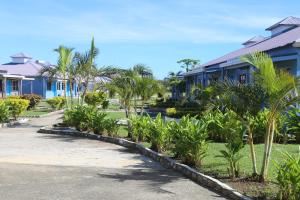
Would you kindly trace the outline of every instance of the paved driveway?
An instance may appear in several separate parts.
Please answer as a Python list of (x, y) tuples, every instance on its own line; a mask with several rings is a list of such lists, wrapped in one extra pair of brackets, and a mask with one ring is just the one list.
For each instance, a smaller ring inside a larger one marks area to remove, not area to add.
[(206, 189), (183, 177), (177, 173), (163, 168), (157, 163), (141, 155), (131, 152), (127, 149), (116, 145), (86, 139), (64, 136), (41, 134), (35, 132), (42, 126), (52, 124), (61, 116), (55, 115), (50, 117), (30, 120), (29, 124), (11, 128), (0, 129), (0, 200), (77, 200), (81, 199), (94, 200), (115, 200), (119, 199), (142, 200), (192, 199), (211, 200), (215, 199), (220, 200), (225, 199)]

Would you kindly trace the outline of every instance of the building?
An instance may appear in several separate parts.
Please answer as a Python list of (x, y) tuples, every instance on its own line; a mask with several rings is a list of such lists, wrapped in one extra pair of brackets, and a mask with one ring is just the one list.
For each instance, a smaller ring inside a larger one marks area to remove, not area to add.
[(206, 86), (215, 81), (223, 80), (226, 78), (244, 84), (252, 81), (252, 73), (255, 68), (247, 63), (241, 61), (240, 57), (249, 54), (259, 51), (265, 52), (271, 56), (276, 67), (286, 70), (295, 76), (300, 76), (300, 18), (292, 17), (288, 17), (278, 22), (265, 30), (270, 32), (270, 36), (265, 37), (263, 36), (256, 36), (243, 43), (243, 47), (237, 50), (215, 59), (184, 74), (186, 81), (186, 89), (187, 95), (190, 91), (192, 86), (200, 84)]
[[(4, 64), (0, 65), (0, 71), (4, 72), (1, 74), (0, 72), (0, 78), (2, 87), (2, 91), (7, 91), (3, 92), (3, 96), (27, 94), (36, 94), (41, 96), (44, 98), (49, 98), (57, 96), (64, 96), (64, 87), (65, 89), (64, 81), (58, 78), (52, 79), (44, 75), (40, 75), (41, 69), (46, 66), (53, 66), (49, 63), (44, 61), (38, 60), (33, 60), (32, 57), (24, 53), (19, 53), (11, 56), (11, 62)], [(77, 85), (74, 81), (73, 86), (73, 95), (77, 97)], [(67, 96), (70, 96), (70, 85), (67, 81), (66, 92), (67, 90)]]

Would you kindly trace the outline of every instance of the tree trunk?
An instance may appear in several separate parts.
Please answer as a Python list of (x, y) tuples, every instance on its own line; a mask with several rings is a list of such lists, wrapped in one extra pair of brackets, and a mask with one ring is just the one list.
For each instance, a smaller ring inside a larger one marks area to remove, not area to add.
[(252, 162), (253, 172), (253, 176), (257, 176), (258, 173), (257, 170), (256, 156), (255, 151), (253, 140), (253, 135), (252, 130), (249, 124), (248, 129), (248, 134), (249, 134), (248, 138), (248, 142), (250, 147), (250, 151)]
[(267, 179), (268, 174), (268, 170), (270, 159), (271, 152), (272, 148), (273, 141), (275, 129), (275, 119), (270, 119), (269, 123), (268, 124), (268, 128), (266, 133), (265, 144), (264, 152), (263, 163), (261, 170), (261, 182), (265, 182)]
[(73, 84), (72, 86), (73, 83), (71, 79), (69, 80), (70, 84), (70, 95), (71, 99), (70, 102), (71, 109), (73, 106), (73, 92), (72, 94), (73, 88)]
[(66, 92), (67, 88), (67, 81), (64, 75), (64, 96), (66, 100), (66, 106), (68, 109), (68, 103), (67, 94), (67, 90)]

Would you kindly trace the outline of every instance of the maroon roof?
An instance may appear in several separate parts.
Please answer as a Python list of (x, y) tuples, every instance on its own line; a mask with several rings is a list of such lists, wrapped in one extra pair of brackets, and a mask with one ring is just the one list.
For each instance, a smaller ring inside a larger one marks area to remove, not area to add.
[(211, 61), (203, 65), (203, 67), (205, 67), (225, 62), (239, 57), (245, 55), (256, 52), (257, 51), (265, 51), (276, 48), (286, 46), (286, 45), (294, 43), (296, 40), (300, 39), (300, 27), (297, 27), (291, 30), (280, 34), (273, 37), (266, 38), (266, 39), (253, 45), (247, 46), (227, 54), (221, 57)]

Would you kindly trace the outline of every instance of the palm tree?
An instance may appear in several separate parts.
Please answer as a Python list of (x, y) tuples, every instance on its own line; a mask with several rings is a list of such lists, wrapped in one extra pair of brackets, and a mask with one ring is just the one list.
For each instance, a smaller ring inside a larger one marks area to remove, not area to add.
[(137, 77), (135, 78), (136, 82), (136, 95), (141, 98), (141, 104), (142, 102), (141, 109), (141, 114), (143, 114), (144, 110), (145, 102), (147, 102), (153, 95), (158, 93), (161, 91), (163, 91), (163, 86), (156, 80), (152, 78), (146, 78), (148, 77), (143, 78), (141, 77)]
[(267, 117), (267, 127), (265, 137), (264, 150), (263, 161), (261, 171), (261, 181), (263, 182), (267, 180), (268, 169), (270, 160), (275, 129), (276, 129), (276, 118), (281, 114), (286, 111), (289, 106), (299, 102), (300, 99), (298, 95), (297, 90), (300, 84), (299, 78), (297, 79), (291, 75), (287, 72), (280, 70), (281, 71), (276, 71), (272, 60), (270, 56), (265, 53), (261, 52), (256, 52), (256, 53), (242, 57), (242, 60), (254, 66), (258, 69), (255, 75), (256, 80), (265, 90), (268, 96), (267, 105), (270, 111)]
[(197, 64), (198, 65), (200, 62), (200, 60), (190, 59), (184, 59), (177, 61), (178, 64), (182, 64), (181, 68), (184, 68), (186, 71), (187, 72), (191, 69), (195, 68)]
[(93, 81), (95, 76), (97, 75), (97, 68), (95, 63), (95, 59), (99, 53), (99, 51), (95, 46), (94, 42), (94, 38), (92, 38), (91, 45), (89, 51), (88, 51), (84, 53), (78, 53), (78, 51), (75, 55), (74, 61), (76, 66), (79, 78), (79, 85), (80, 91), (83, 87), (82, 95), (82, 99), (81, 103), (85, 102), (84, 101), (85, 96), (87, 92), (89, 83)]
[(44, 66), (40, 71), (41, 76), (46, 74), (50, 79), (53, 79), (55, 77), (62, 77), (64, 85), (64, 95), (66, 98), (67, 94), (67, 83), (68, 71), (69, 73), (71, 66), (72, 68), (73, 53), (72, 55), (73, 48), (69, 48), (61, 45), (56, 49), (53, 51), (58, 52), (59, 56), (58, 58), (57, 65), (55, 66)]
[(58, 49), (55, 49), (56, 53), (57, 51), (59, 55), (58, 62), (57, 64), (59, 73), (61, 74), (64, 82), (64, 95), (66, 98), (67, 94), (67, 72), (72, 63), (73, 55), (72, 53), (73, 49), (74, 48), (68, 48), (64, 46), (59, 46)]

